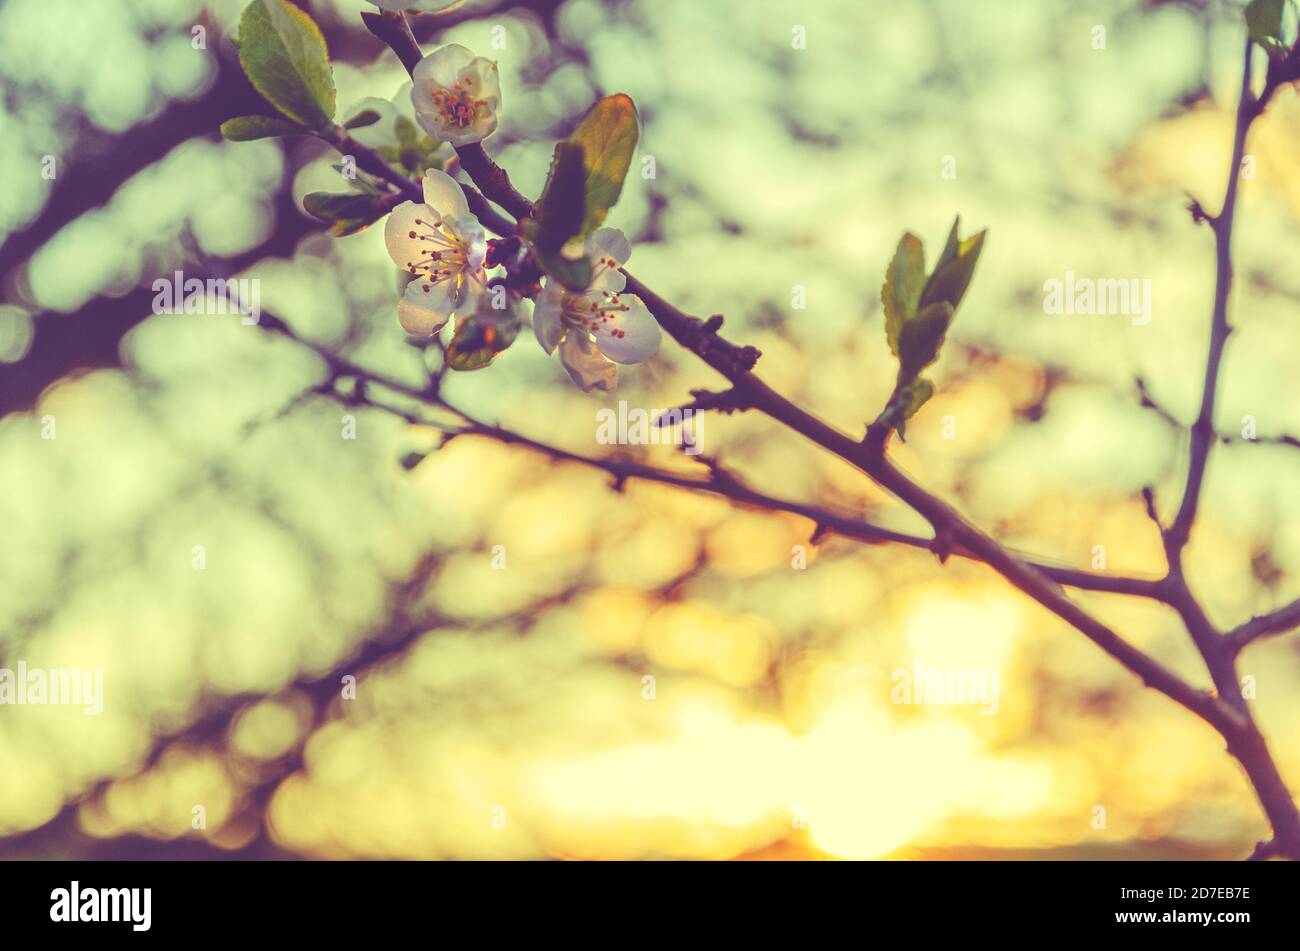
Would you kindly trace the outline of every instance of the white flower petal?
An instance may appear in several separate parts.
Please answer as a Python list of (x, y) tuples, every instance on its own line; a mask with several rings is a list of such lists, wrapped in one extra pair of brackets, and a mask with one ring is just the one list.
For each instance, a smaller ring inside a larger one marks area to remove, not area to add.
[(416, 119), (419, 125), (429, 137), (441, 141), (449, 141), (448, 136), (450, 129), (435, 106), (431, 104), (421, 104), (417, 93), (413, 93), (413, 101), (415, 101)]
[(617, 368), (601, 356), (585, 335), (577, 332), (568, 332), (560, 348), (560, 360), (575, 383), (586, 392), (594, 390), (611, 391), (617, 384)]
[(467, 266), (471, 272), (481, 272), (486, 253), (487, 245), (487, 234), (481, 223), (472, 215), (467, 213), (456, 220), (447, 222), (448, 226), (466, 242), (469, 246), (466, 254)]
[(498, 110), (500, 103), (499, 69), (497, 63), (484, 57), (476, 57), (470, 64), (461, 70), (458, 77), (475, 100), (484, 100), (494, 113)]
[(414, 84), (419, 87), (429, 83), (445, 88), (451, 88), (460, 72), (475, 59), (474, 54), (464, 46), (457, 44), (450, 44), (425, 55), (416, 66), (412, 73)]
[(600, 297), (606, 294), (620, 294), (626, 286), (626, 277), (621, 271), (601, 263), (597, 260), (593, 262), (593, 276), (586, 293), (589, 296)]
[(412, 236), (427, 229), (416, 221), (426, 220), (434, 216), (431, 210), (422, 204), (411, 201), (407, 201), (397, 206), (389, 215), (385, 225), (385, 240), (388, 252), (393, 261), (402, 269), (414, 273), (416, 269), (416, 263), (427, 257), (427, 247), (418, 237)]
[(548, 280), (536, 300), (533, 312), (533, 323), (535, 334), (542, 348), (549, 354), (553, 352), (564, 336), (565, 330), (561, 316), (562, 290), (557, 284)]
[(477, 143), (491, 135), (497, 127), (497, 119), (495, 113), (489, 113), (474, 120), (467, 126), (445, 125), (443, 129), (442, 138), (454, 146), (462, 146)]
[(500, 102), (498, 66), (486, 58), (476, 57), (463, 46), (452, 44), (424, 57), (414, 70), (411, 98), (419, 123), (433, 137), (459, 146), (480, 141), (495, 130)]
[(477, 107), (475, 116), (466, 129), (453, 130), (452, 141), (456, 146), (480, 141), (489, 136), (497, 129), (497, 115), (500, 105), (499, 77), (497, 64), (480, 56), (460, 72), (458, 79), (460, 85), (473, 102), (482, 104)]
[(470, 309), (485, 292), (485, 276), (481, 271), (476, 274), (472, 272), (462, 274), (453, 280), (445, 282), (448, 288), (447, 292), (454, 311), (460, 312)]
[(417, 278), (409, 282), (398, 305), (398, 316), (401, 326), (410, 334), (421, 336), (433, 336), (445, 325), (452, 314), (453, 308), (446, 282), (435, 284)]
[(626, 278), (618, 268), (630, 258), (630, 246), (623, 232), (617, 229), (604, 228), (596, 231), (588, 239), (583, 250), (592, 263), (593, 277), (588, 288), (589, 292), (611, 293), (616, 294), (621, 293), (626, 285)]
[(425, 169), (423, 179), (423, 191), (425, 204), (436, 211), (444, 218), (459, 219), (468, 215), (468, 205), (463, 190), (450, 176), (438, 169)]
[(624, 233), (620, 229), (612, 228), (602, 228), (597, 230), (588, 238), (587, 247), (588, 253), (592, 258), (603, 257), (613, 259), (614, 264), (620, 266), (626, 263), (630, 259), (631, 251), (630, 244)]
[(644, 361), (656, 352), (660, 344), (661, 334), (659, 325), (638, 296), (623, 293), (619, 298), (620, 303), (626, 310), (609, 312), (608, 317), (597, 322), (593, 329), (598, 349), (612, 361), (622, 364), (634, 364)]

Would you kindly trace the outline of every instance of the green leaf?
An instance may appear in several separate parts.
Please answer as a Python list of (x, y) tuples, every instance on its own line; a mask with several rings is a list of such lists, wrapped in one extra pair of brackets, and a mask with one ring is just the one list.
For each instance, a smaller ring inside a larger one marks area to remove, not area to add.
[(582, 148), (586, 173), (586, 212), (579, 235), (584, 237), (600, 226), (618, 199), (635, 151), (639, 136), (639, 117), (633, 100), (623, 93), (599, 99), (583, 118), (567, 141)]
[(1284, 7), (1284, 0), (1253, 0), (1246, 8), (1245, 17), (1251, 39), (1268, 50), (1271, 55), (1277, 52), (1285, 52), (1286, 46), (1282, 30)]
[(944, 248), (935, 266), (936, 271), (959, 255), (960, 244), (959, 235), (960, 215), (955, 218)]
[(914, 313), (925, 283), (924, 254), (922, 240), (910, 233), (906, 233), (900, 240), (893, 258), (887, 270), (885, 281), (881, 291), (881, 299), (884, 310), (886, 336), (892, 353), (898, 355), (898, 337), (901, 327)]
[(435, 163), (431, 161), (431, 157), (443, 144), (426, 135), (411, 119), (399, 115), (394, 123), (395, 145), (384, 146), (377, 149), (380, 155), (391, 164), (395, 164), (412, 176), (422, 175), (424, 169), (435, 165), (441, 166), (441, 162)]
[(530, 237), (541, 253), (549, 255), (557, 253), (565, 244), (578, 235), (583, 226), (587, 210), (586, 195), (586, 175), (583, 147), (566, 141), (556, 144), (546, 186), (534, 212), (535, 226)]
[(935, 391), (933, 383), (922, 376), (916, 380), (902, 391), (904, 398), (901, 402), (902, 410), (902, 419), (909, 419), (914, 416), (925, 403), (932, 397)]
[(305, 210), (315, 218), (332, 223), (327, 233), (337, 237), (351, 235), (364, 230), (385, 214), (386, 210), (374, 195), (362, 193), (336, 193), (314, 192), (305, 196), (303, 202)]
[(947, 331), (951, 323), (954, 312), (952, 305), (945, 301), (938, 301), (924, 307), (911, 319), (904, 324), (899, 334), (899, 382), (910, 383), (927, 366), (937, 359)]
[(901, 439), (906, 437), (906, 423), (934, 394), (934, 384), (926, 378), (919, 378), (899, 391), (890, 408), (890, 420)]
[(239, 30), (239, 58), (244, 71), (256, 89), (288, 118), (312, 128), (321, 128), (332, 122), (336, 104), (336, 93), (326, 45), (317, 24), (302, 10), (287, 0), (254, 0), (243, 10)]
[(414, 121), (400, 114), (394, 122), (394, 132), (399, 145), (408, 148), (417, 148), (421, 132)]
[(445, 350), (445, 357), (448, 367), (457, 371), (469, 371), (483, 368), (490, 364), (496, 355), (508, 348), (514, 341), (523, 324), (513, 312), (502, 312), (502, 316), (494, 316), (489, 305), (481, 305), (479, 311), (472, 317), (458, 322), (455, 334)]
[(570, 291), (579, 292), (585, 291), (590, 286), (593, 276), (593, 268), (590, 260), (584, 256), (577, 258), (568, 258), (559, 252), (547, 253), (534, 246), (534, 255), (538, 264), (546, 274), (558, 281)]
[(928, 278), (924, 278), (924, 255), (921, 240), (910, 233), (904, 235), (889, 266), (881, 295), (885, 311), (886, 333), (891, 349), (900, 360), (895, 392), (877, 421), (903, 435), (906, 421), (934, 394), (934, 383), (919, 376), (922, 370), (937, 360), (957, 308), (970, 284), (986, 232), (982, 231), (963, 241), (959, 235), (960, 220), (959, 216), (954, 222), (934, 270)]
[(986, 231), (982, 231), (962, 241), (957, 239), (958, 219), (955, 223), (943, 255), (922, 292), (917, 307), (922, 310), (931, 304), (943, 301), (949, 303), (954, 310), (958, 307), (968, 287), (981, 252)]
[(274, 117), (251, 115), (229, 119), (221, 124), (220, 129), (222, 136), (229, 141), (248, 141), (271, 137), (304, 134), (310, 131), (295, 123)]
[(909, 383), (898, 387), (880, 418), (881, 423), (896, 430), (901, 437), (905, 437), (906, 423), (933, 395), (935, 391), (933, 383), (925, 378), (918, 378)]
[(346, 121), (343, 125), (344, 128), (350, 130), (367, 127), (376, 123), (382, 118), (379, 112), (372, 109), (366, 109), (358, 113)]

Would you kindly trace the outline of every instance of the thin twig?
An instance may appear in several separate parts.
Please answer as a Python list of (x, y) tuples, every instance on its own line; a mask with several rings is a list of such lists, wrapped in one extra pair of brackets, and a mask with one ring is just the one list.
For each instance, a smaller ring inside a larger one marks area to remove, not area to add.
[[(1217, 216), (1197, 215), (1214, 229), (1217, 253), (1216, 286), (1209, 353), (1200, 415), (1192, 428), (1192, 442), (1187, 484), (1176, 516), (1164, 535), (1169, 573), (1159, 584), (1159, 596), (1178, 611), (1207, 666), (1217, 691), (1210, 693), (1198, 689), (1125, 640), (1070, 599), (1050, 576), (1016, 556), (962, 517), (955, 509), (917, 484), (884, 455), (884, 447), (871, 440), (857, 441), (807, 412), (765, 384), (752, 372), (758, 351), (728, 342), (710, 325), (677, 309), (626, 271), (626, 291), (640, 297), (668, 334), (728, 380), (738, 399), (855, 466), (930, 522), (935, 534), (931, 547), (942, 559), (955, 550), (986, 563), (1017, 588), (1076, 628), (1151, 687), (1177, 702), (1217, 729), (1247, 773), (1285, 854), (1300, 857), (1300, 816), (1236, 684), (1231, 642), (1215, 629), (1186, 585), (1181, 559), (1198, 507), (1210, 446), (1214, 443), (1213, 415), (1219, 370), (1228, 334), (1227, 307), (1231, 276), (1231, 239), (1239, 169), (1248, 129), (1277, 83), (1272, 70), (1264, 94), (1256, 101), (1250, 87), (1252, 44), (1247, 40), (1228, 184), (1222, 209)], [(532, 204), (511, 186), (507, 174), (478, 145), (460, 148), (461, 164), (485, 197), (521, 218), (531, 214)], [(419, 45), (405, 41), (410, 30), (375, 34), (389, 43), (408, 66)]]
[[(811, 504), (785, 499), (752, 489), (729, 471), (726, 479), (701, 479), (629, 460), (587, 456), (554, 446), (501, 426), (488, 423), (452, 404), (435, 389), (420, 389), (347, 360), (326, 347), (299, 336), (280, 318), (263, 310), (260, 328), (284, 336), (311, 350), (327, 364), (329, 380), (306, 389), (276, 416), (295, 408), (312, 396), (321, 396), (351, 405), (365, 405), (395, 415), (410, 423), (442, 429), (447, 437), (474, 435), (496, 439), (506, 444), (523, 446), (558, 461), (571, 462), (607, 472), (620, 484), (633, 478), (723, 496), (753, 509), (804, 516), (826, 531), (871, 544), (890, 542), (934, 552), (937, 540), (886, 528), (856, 517)], [(1160, 590), (1156, 580), (1099, 573), (1033, 561), (1034, 567), (1058, 583), (1094, 592), (1157, 598)], [(348, 396), (335, 389), (334, 382), (343, 378), (372, 383), (411, 399), (445, 411), (459, 418), (459, 424), (442, 424), (403, 408), (384, 403), (367, 392), (360, 398)], [(975, 557), (961, 548), (951, 553), (964, 558)]]
[(1216, 277), (1209, 349), (1200, 411), (1191, 429), (1191, 448), (1187, 481), (1179, 509), (1168, 530), (1170, 547), (1181, 550), (1187, 543), (1198, 508), (1210, 450), (1215, 440), (1214, 413), (1220, 369), (1225, 346), (1231, 331), (1228, 318), (1228, 305), (1233, 277), (1231, 250), (1236, 199), (1247, 134), (1254, 118), (1258, 115), (1251, 89), (1252, 39), (1246, 38), (1242, 84), (1233, 141), (1232, 155), (1222, 209), (1211, 221), (1216, 247)]
[[(1238, 712), (1211, 694), (1197, 689), (1069, 600), (1058, 583), (1033, 566), (1027, 564), (964, 519), (956, 510), (919, 486), (880, 453), (818, 419), (766, 385), (752, 371), (759, 355), (756, 349), (730, 343), (718, 333), (717, 325), (683, 313), (625, 270), (627, 292), (637, 295), (673, 339), (729, 380), (739, 399), (862, 470), (928, 520), (936, 533), (931, 547), (943, 561), (951, 551), (962, 551), (992, 567), (1009, 582), (1086, 635), (1149, 686), (1168, 696), (1223, 732), (1237, 729)], [(457, 148), (462, 165), (484, 196), (519, 217), (532, 214), (532, 203), (509, 185), (508, 175), (477, 145)], [(418, 48), (406, 29), (380, 25), (373, 14), (365, 22), (380, 39), (390, 43), (410, 71)]]
[(1234, 652), (1239, 652), (1254, 641), (1264, 638), (1288, 633), (1300, 627), (1300, 598), (1278, 609), (1266, 614), (1254, 617), (1231, 631), (1226, 636), (1232, 645)]
[(1264, 91), (1257, 100), (1251, 89), (1254, 42), (1247, 37), (1244, 51), (1240, 95), (1237, 107), (1231, 157), (1221, 212), (1209, 219), (1215, 237), (1216, 273), (1209, 346), (1200, 410), (1191, 430), (1187, 481), (1178, 511), (1163, 537), (1169, 571), (1165, 582), (1168, 600), (1181, 617), (1214, 682), (1220, 701), (1235, 712), (1230, 729), (1222, 731), (1230, 752), (1242, 766), (1273, 829), (1277, 850), (1293, 858), (1300, 858), (1300, 814), (1237, 681), (1236, 657), (1246, 641), (1242, 636), (1224, 635), (1217, 629), (1189, 587), (1182, 560), (1199, 507), (1210, 452), (1217, 439), (1213, 421), (1223, 352), (1231, 331), (1227, 309), (1234, 274), (1231, 247), (1239, 182), (1247, 135), (1279, 79), (1271, 67)]

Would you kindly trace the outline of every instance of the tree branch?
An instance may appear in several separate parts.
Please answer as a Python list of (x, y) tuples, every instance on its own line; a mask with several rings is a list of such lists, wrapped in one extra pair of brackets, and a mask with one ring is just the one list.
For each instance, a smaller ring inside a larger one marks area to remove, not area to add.
[[(856, 441), (771, 389), (752, 372), (758, 351), (729, 343), (712, 326), (675, 308), (627, 272), (626, 291), (640, 297), (668, 334), (728, 380), (738, 402), (759, 411), (853, 465), (929, 521), (936, 535), (930, 546), (943, 561), (951, 551), (961, 551), (989, 565), (1007, 581), (1085, 635), (1147, 684), (1192, 712), (1219, 731), (1246, 772), (1285, 854), (1300, 858), (1300, 815), (1237, 686), (1231, 643), (1213, 627), (1186, 585), (1181, 559), (1197, 510), (1210, 448), (1214, 441), (1213, 414), (1220, 365), (1229, 331), (1227, 305), (1232, 276), (1231, 241), (1239, 170), (1248, 129), (1276, 83), (1272, 71), (1264, 95), (1256, 101), (1250, 87), (1253, 44), (1247, 39), (1229, 178), (1223, 207), (1218, 216), (1201, 215), (1214, 229), (1217, 255), (1216, 286), (1207, 369), (1200, 413), (1193, 427), (1188, 478), (1178, 513), (1164, 535), (1169, 573), (1159, 584), (1160, 597), (1177, 609), (1208, 668), (1217, 691), (1201, 691), (1122, 638), (1067, 597), (1053, 578), (1013, 554), (965, 519), (947, 503), (923, 489), (889, 459), (879, 441)], [(476, 145), (462, 152), (462, 165), (485, 196), (520, 218), (531, 213), (531, 203), (510, 186), (508, 176)], [(412, 57), (410, 48), (395, 50), (405, 63)]]
[(1234, 653), (1239, 652), (1255, 641), (1263, 638), (1287, 633), (1300, 627), (1300, 598), (1268, 614), (1255, 617), (1229, 632), (1226, 636), (1231, 643)]
[(1215, 235), (1216, 273), (1208, 357), (1200, 411), (1192, 429), (1187, 480), (1179, 510), (1163, 537), (1169, 572), (1166, 580), (1169, 602), (1178, 612), (1207, 667), (1222, 702), (1235, 712), (1233, 728), (1222, 731), (1230, 752), (1242, 766), (1274, 831), (1274, 847), (1281, 854), (1300, 859), (1300, 814), (1237, 680), (1236, 656), (1245, 642), (1241, 637), (1225, 636), (1215, 627), (1188, 586), (1182, 558), (1197, 513), (1210, 451), (1216, 439), (1213, 418), (1222, 358), (1231, 329), (1228, 318), (1228, 305), (1233, 275), (1231, 250), (1237, 193), (1247, 134), (1280, 79), (1271, 66), (1264, 92), (1257, 100), (1251, 88), (1254, 42), (1248, 37), (1245, 44), (1240, 94), (1236, 114), (1232, 151), (1222, 207), (1217, 216), (1200, 216), (1209, 222)]
[[(866, 520), (807, 503), (786, 499), (757, 491), (729, 472), (727, 478), (698, 478), (625, 459), (587, 456), (548, 444), (499, 425), (487, 423), (445, 399), (436, 386), (422, 390), (361, 366), (316, 343), (299, 336), (280, 318), (263, 310), (259, 326), (308, 348), (324, 361), (330, 372), (329, 381), (306, 388), (287, 409), (318, 395), (356, 405), (364, 405), (396, 415), (410, 423), (442, 429), (449, 436), (475, 435), (495, 439), (505, 444), (522, 446), (558, 461), (574, 463), (608, 472), (619, 487), (631, 478), (722, 496), (752, 509), (798, 515), (811, 520), (823, 536), (828, 531), (869, 544), (892, 542), (934, 553), (938, 540), (881, 527)], [(1103, 574), (1032, 561), (1034, 568), (1060, 584), (1096, 592), (1153, 598), (1159, 598), (1159, 583), (1154, 580)], [(358, 398), (342, 396), (332, 384), (343, 377), (378, 385), (402, 396), (451, 413), (464, 424), (449, 429), (410, 411), (381, 402), (368, 393)], [(950, 553), (970, 560), (981, 560), (963, 548), (955, 548)]]
[(1214, 413), (1219, 375), (1224, 349), (1231, 331), (1227, 309), (1233, 277), (1231, 248), (1237, 192), (1247, 133), (1258, 112), (1251, 88), (1253, 41), (1247, 37), (1245, 50), (1241, 90), (1234, 132), (1232, 153), (1222, 210), (1210, 220), (1216, 243), (1216, 277), (1209, 349), (1200, 411), (1191, 429), (1191, 447), (1187, 480), (1180, 507), (1168, 530), (1169, 547), (1178, 552), (1186, 546), (1197, 511), (1210, 451), (1215, 440)]
[[(961, 517), (951, 506), (921, 488), (880, 453), (818, 419), (766, 385), (752, 371), (759, 351), (729, 342), (717, 332), (717, 325), (683, 313), (626, 271), (626, 291), (639, 297), (672, 338), (729, 380), (739, 399), (860, 469), (928, 520), (936, 532), (933, 547), (942, 561), (956, 548), (989, 565), (1009, 582), (1079, 630), (1143, 681), (1225, 733), (1239, 727), (1238, 711), (1206, 692), (1194, 687), (1084, 611), (1066, 596), (1057, 583), (1032, 566), (1027, 565)], [(531, 214), (533, 204), (508, 185), (509, 177), (488, 157), (480, 145), (456, 148), (463, 166), (485, 197), (520, 217)], [(410, 70), (416, 60), (408, 32), (391, 23), (376, 30), (374, 14), (366, 22), (381, 40), (398, 44), (393, 50)]]

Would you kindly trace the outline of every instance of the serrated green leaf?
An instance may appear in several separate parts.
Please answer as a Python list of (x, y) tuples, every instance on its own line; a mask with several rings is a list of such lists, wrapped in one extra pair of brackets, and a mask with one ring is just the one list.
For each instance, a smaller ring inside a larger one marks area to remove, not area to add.
[[(931, 304), (944, 301), (950, 304), (954, 310), (958, 307), (971, 281), (975, 267), (981, 252), (986, 231), (982, 231), (964, 240), (955, 242), (955, 250), (951, 253), (945, 248), (946, 260), (939, 264), (927, 282), (918, 302), (918, 309), (922, 310)], [(951, 241), (957, 236), (955, 223)]]
[(229, 141), (248, 141), (271, 137), (304, 134), (309, 131), (296, 123), (274, 117), (253, 115), (229, 119), (221, 124), (220, 129), (222, 136)]
[(905, 233), (900, 240), (893, 258), (886, 271), (886, 277), (881, 292), (881, 299), (884, 310), (887, 341), (893, 354), (898, 355), (898, 337), (901, 327), (914, 313), (925, 283), (924, 254), (922, 240), (910, 233)]
[(954, 312), (952, 306), (946, 301), (938, 301), (921, 308), (916, 315), (904, 324), (899, 335), (900, 382), (909, 383), (927, 366), (937, 359), (947, 331), (951, 323)]
[(616, 94), (599, 99), (583, 118), (567, 141), (582, 147), (586, 172), (586, 212), (579, 235), (585, 237), (602, 224), (611, 208), (616, 204), (634, 155), (639, 136), (639, 117), (633, 100), (625, 94)]
[(239, 59), (244, 71), (256, 89), (286, 117), (312, 128), (321, 128), (332, 122), (336, 106), (336, 93), (326, 45), (318, 26), (303, 10), (286, 0), (251, 0), (241, 16), (239, 31)]
[(587, 211), (586, 174), (583, 146), (565, 141), (556, 144), (546, 186), (534, 210), (535, 227), (530, 237), (542, 254), (553, 255), (581, 231)]
[(917, 277), (924, 272), (924, 256), (920, 240), (911, 234), (905, 234), (887, 271), (882, 297), (886, 318), (886, 332), (891, 348), (899, 360), (898, 376), (893, 395), (878, 421), (904, 435), (906, 421), (934, 394), (934, 383), (921, 377), (919, 372), (937, 360), (955, 312), (969, 285), (982, 248), (985, 232), (980, 232), (963, 241), (959, 237), (960, 220), (959, 216), (954, 222), (935, 269), (926, 280)]

